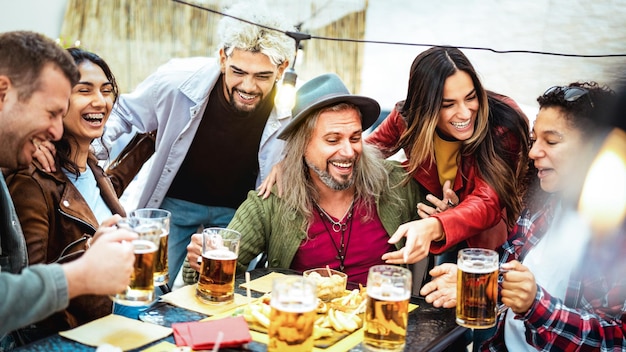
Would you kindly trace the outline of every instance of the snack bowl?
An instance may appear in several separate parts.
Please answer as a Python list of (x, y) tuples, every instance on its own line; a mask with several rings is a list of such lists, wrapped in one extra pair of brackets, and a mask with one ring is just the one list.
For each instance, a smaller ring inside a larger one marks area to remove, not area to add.
[(346, 292), (347, 278), (347, 274), (328, 268), (317, 268), (304, 271), (303, 276), (315, 281), (317, 286), (317, 296), (323, 301), (329, 301), (338, 297), (344, 296)]

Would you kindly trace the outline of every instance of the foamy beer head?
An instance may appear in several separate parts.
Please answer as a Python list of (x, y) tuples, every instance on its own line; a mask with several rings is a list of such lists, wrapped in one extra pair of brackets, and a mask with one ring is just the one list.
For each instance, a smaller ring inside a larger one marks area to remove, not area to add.
[(473, 248), (468, 248), (458, 251), (457, 292), (456, 321), (460, 325), (471, 328), (480, 329), (489, 328), (495, 326), (497, 314), (498, 265), (499, 263), (497, 252), (492, 250)]
[(168, 240), (170, 228), (171, 214), (169, 211), (163, 209), (151, 208), (142, 208), (130, 212), (129, 217), (137, 219), (137, 221), (146, 223), (155, 222), (159, 223), (161, 228), (160, 241), (159, 248), (157, 252), (154, 276), (154, 282), (155, 286), (159, 286), (167, 284), (169, 280), (168, 271), (168, 261), (167, 256)]
[(134, 218), (126, 218), (118, 221), (117, 226), (127, 228), (137, 233), (139, 237), (132, 241), (135, 257), (134, 269), (131, 278), (130, 284), (124, 291), (119, 293), (112, 297), (113, 300), (121, 304), (135, 306), (144, 305), (154, 300), (154, 279), (153, 279), (156, 262), (157, 253), (159, 248), (161, 229), (160, 225), (155, 222), (149, 223), (141, 222)]
[(234, 284), (239, 247), (241, 237), (240, 233), (234, 230), (219, 228), (208, 228), (203, 230), (202, 239), (202, 260), (200, 274), (198, 284), (196, 290), (196, 296), (202, 301), (206, 303), (228, 303), (234, 301)]
[(314, 323), (317, 317), (316, 309), (317, 305), (317, 285), (313, 280), (300, 276), (292, 275), (274, 279), (273, 284), (270, 303), (271, 307), (270, 324), (268, 331), (269, 340), (268, 345), (268, 351), (312, 351), (314, 342), (313, 335)]
[(374, 351), (403, 351), (405, 344), (406, 330), (408, 322), (408, 309), (411, 292), (412, 278), (411, 271), (402, 267), (389, 265), (378, 265), (370, 268), (367, 283), (367, 302), (364, 323), (364, 344), (367, 350)]

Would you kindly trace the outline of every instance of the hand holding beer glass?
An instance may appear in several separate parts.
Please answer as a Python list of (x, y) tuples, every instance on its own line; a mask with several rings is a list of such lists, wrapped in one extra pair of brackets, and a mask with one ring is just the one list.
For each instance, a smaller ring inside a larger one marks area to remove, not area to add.
[(135, 257), (134, 268), (131, 278), (130, 285), (122, 292), (116, 294), (111, 298), (116, 302), (124, 305), (133, 306), (140, 306), (148, 304), (154, 300), (154, 273), (156, 262), (157, 252), (159, 248), (160, 237), (162, 232), (160, 223), (153, 221), (152, 222), (142, 221), (137, 218), (130, 217), (121, 219), (118, 222), (116, 226), (126, 228), (137, 233), (138, 237), (132, 241)]
[(270, 318), (268, 351), (290, 351), (299, 352), (312, 350), (314, 343), (313, 334), (314, 324), (317, 317), (317, 285), (313, 280), (300, 276), (290, 275), (285, 277), (274, 279), (273, 283), (270, 303), (271, 309)]
[(206, 303), (230, 303), (234, 301), (234, 286), (236, 267), (241, 236), (239, 232), (233, 230), (221, 228), (205, 228), (202, 234), (202, 261), (199, 279), (196, 290), (196, 296), (202, 301)]
[(459, 325), (476, 329), (485, 329), (495, 326), (497, 314), (498, 266), (498, 253), (492, 250), (475, 248), (467, 248), (459, 250), (457, 264), (458, 268), (457, 275), (457, 294), (456, 321)]
[(168, 241), (170, 226), (171, 213), (167, 210), (152, 208), (144, 208), (132, 211), (129, 215), (129, 217), (138, 219), (139, 221), (146, 222), (158, 222), (161, 228), (160, 241), (159, 247), (157, 253), (157, 258), (155, 266), (154, 279), (154, 286), (160, 286), (165, 285), (169, 282), (168, 269), (168, 261), (167, 257), (168, 247)]
[(405, 345), (406, 331), (408, 322), (409, 302), (411, 294), (412, 274), (408, 269), (391, 265), (376, 265), (369, 269), (367, 284), (367, 302), (364, 323), (364, 346), (371, 351), (402, 351)]

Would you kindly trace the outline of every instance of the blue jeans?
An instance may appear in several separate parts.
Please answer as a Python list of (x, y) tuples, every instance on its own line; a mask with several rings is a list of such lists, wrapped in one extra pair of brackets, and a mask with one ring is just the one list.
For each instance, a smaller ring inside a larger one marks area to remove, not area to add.
[(169, 285), (171, 287), (186, 257), (187, 250), (186, 248), (190, 241), (191, 235), (198, 232), (199, 227), (227, 227), (237, 210), (232, 208), (207, 206), (173, 198), (166, 197), (160, 207), (172, 213), (170, 228), (170, 234), (168, 240), (168, 263)]

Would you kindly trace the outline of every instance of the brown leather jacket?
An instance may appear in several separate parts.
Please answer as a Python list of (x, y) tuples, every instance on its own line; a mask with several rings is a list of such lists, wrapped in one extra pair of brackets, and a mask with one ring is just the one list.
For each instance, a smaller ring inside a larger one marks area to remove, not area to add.
[[(60, 262), (66, 262), (79, 257), (86, 248), (87, 239), (94, 234), (99, 225), (94, 214), (80, 193), (58, 166), (56, 172), (50, 173), (43, 170), (38, 162), (34, 161), (28, 168), (6, 175), (6, 180), (22, 227), (28, 250), (29, 264)], [(106, 296), (85, 295), (72, 299), (67, 309), (37, 323), (35, 328), (50, 334), (77, 326), (112, 313), (112, 300)], [(102, 197), (113, 213), (125, 216), (125, 212), (117, 197), (111, 182), (95, 159), (90, 158), (88, 164), (95, 176)]]

